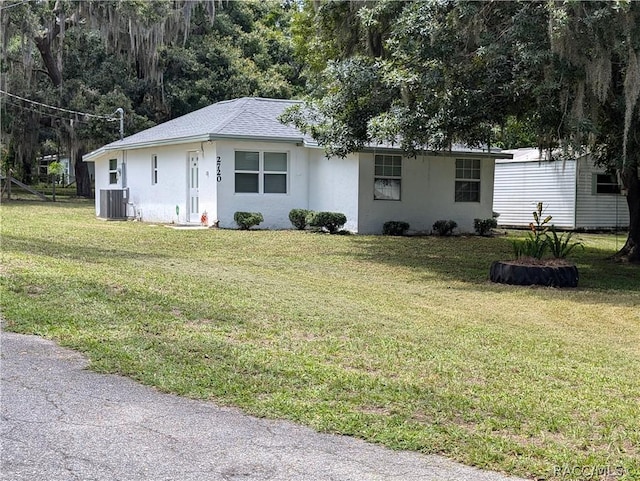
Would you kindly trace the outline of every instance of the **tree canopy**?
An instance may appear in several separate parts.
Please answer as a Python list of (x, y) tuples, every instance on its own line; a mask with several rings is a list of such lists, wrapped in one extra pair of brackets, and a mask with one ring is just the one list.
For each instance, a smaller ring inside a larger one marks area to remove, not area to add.
[(382, 0), (375, 2), (308, 2), (299, 18), (298, 32), (315, 32), (315, 51), (300, 49), (319, 81), (306, 106), (292, 109), (282, 118), (315, 136), (327, 145), (330, 152), (343, 155), (369, 142), (396, 143), (411, 155), (422, 149), (442, 150), (459, 141), (472, 146), (505, 143), (505, 129), (524, 126), (525, 137), (557, 156), (568, 155), (589, 151), (597, 162), (618, 173), (627, 196), (631, 220), (629, 239), (619, 256), (640, 263), (640, 182), (637, 175), (640, 162), (640, 107), (640, 29), (636, 28), (640, 13), (639, 2), (529, 2), (407, 1)]
[[(292, 10), (276, 1), (261, 2), (177, 1), (161, 0), (157, 1), (129, 0), (119, 2), (55, 0), (32, 2), (2, 2), (0, 12), (3, 31), (1, 89), (13, 95), (2, 94), (2, 157), (4, 166), (13, 168), (17, 176), (28, 182), (32, 181), (32, 166), (37, 156), (60, 152), (69, 153), (75, 164), (79, 195), (91, 195), (87, 171), (81, 160), (82, 153), (118, 138), (118, 122), (109, 122), (118, 107), (125, 111), (125, 132), (132, 133), (220, 100), (250, 95), (283, 98), (295, 96), (301, 91), (303, 83), (289, 38), (286, 34)], [(76, 112), (50, 109), (20, 98)]]

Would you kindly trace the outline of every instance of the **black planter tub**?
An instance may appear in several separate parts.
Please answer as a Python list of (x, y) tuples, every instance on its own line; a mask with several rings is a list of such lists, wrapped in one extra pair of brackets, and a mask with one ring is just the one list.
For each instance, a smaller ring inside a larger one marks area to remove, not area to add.
[(553, 287), (577, 287), (578, 283), (578, 271), (576, 265), (527, 265), (510, 262), (496, 261), (492, 263), (490, 270), (490, 279), (492, 282), (515, 285), (537, 285)]

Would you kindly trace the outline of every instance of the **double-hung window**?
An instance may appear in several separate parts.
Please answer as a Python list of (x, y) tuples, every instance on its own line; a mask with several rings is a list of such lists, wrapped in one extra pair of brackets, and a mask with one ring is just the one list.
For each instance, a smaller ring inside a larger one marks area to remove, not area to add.
[(154, 185), (158, 183), (158, 159), (157, 155), (152, 155), (151, 160), (151, 175), (152, 173), (151, 183)]
[(117, 184), (118, 177), (117, 166), (117, 159), (109, 159), (109, 184)]
[(374, 200), (401, 200), (402, 157), (397, 155), (374, 155)]
[(479, 159), (456, 159), (455, 191), (455, 202), (480, 202), (480, 184), (481, 164)]
[(607, 174), (594, 174), (594, 188), (595, 194), (620, 194), (620, 187), (618, 183), (617, 179), (615, 175)]
[(288, 156), (286, 152), (281, 152), (235, 151), (235, 193), (242, 193), (273, 194), (286, 194), (288, 187)]

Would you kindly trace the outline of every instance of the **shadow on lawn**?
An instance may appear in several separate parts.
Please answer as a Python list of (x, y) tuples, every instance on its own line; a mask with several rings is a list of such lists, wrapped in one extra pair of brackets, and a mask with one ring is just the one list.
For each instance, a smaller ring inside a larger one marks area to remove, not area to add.
[[(492, 285), (489, 280), (489, 271), (492, 261), (513, 259), (512, 237), (499, 237), (489, 238), (473, 236), (447, 237), (354, 237), (354, 248), (351, 253), (368, 261), (435, 273), (445, 279), (483, 285), (483, 290)], [(631, 293), (640, 293), (640, 266), (617, 263), (609, 259), (613, 251), (586, 246), (584, 250), (579, 250), (568, 259), (578, 266), (580, 277), (578, 289), (614, 290)], [(495, 285), (498, 291), (503, 285)], [(540, 288), (532, 285), (532, 289)]]
[(31, 255), (35, 254), (54, 258), (67, 259), (96, 264), (102, 264), (106, 262), (110, 259), (124, 259), (128, 260), (135, 259), (149, 260), (150, 258), (163, 259), (169, 259), (170, 255), (161, 255), (145, 252), (139, 252), (123, 249), (117, 245), (107, 248), (101, 248), (94, 246), (75, 245), (62, 241), (43, 239), (26, 238), (9, 235), (2, 235), (2, 247), (4, 251)]

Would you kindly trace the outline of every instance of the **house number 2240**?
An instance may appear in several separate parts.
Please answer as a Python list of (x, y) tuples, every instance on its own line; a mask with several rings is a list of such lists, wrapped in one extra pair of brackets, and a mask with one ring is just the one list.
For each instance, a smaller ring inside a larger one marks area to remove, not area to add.
[(217, 177), (216, 175), (217, 182), (221, 182), (222, 178), (221, 171), (221, 157), (219, 156), (217, 157), (216, 166), (217, 170), (216, 171)]

